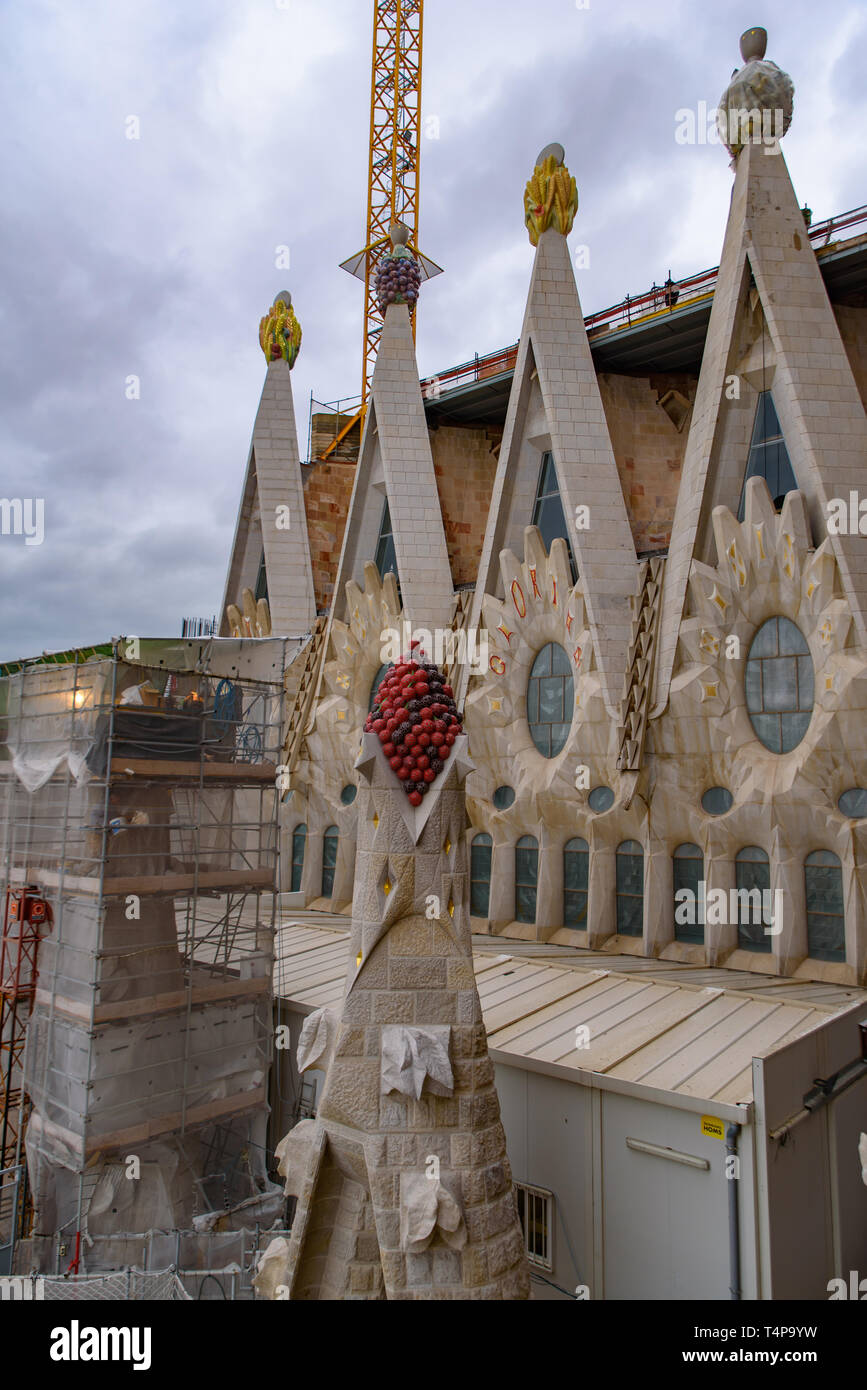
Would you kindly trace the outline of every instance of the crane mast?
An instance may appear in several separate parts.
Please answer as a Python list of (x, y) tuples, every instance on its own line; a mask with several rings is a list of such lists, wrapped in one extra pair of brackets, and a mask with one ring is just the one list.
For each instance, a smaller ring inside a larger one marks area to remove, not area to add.
[[(361, 418), (366, 406), (383, 320), (377, 303), (374, 279), (376, 265), (384, 249), (389, 246), (389, 228), (398, 221), (410, 229), (409, 246), (416, 257), (426, 280), (441, 269), (419, 254), (418, 242), (423, 0), (374, 0), (374, 11), (366, 240), (363, 249), (341, 266), (363, 282), (365, 296), (362, 369)], [(412, 305), (410, 316), (415, 341), (416, 311)]]

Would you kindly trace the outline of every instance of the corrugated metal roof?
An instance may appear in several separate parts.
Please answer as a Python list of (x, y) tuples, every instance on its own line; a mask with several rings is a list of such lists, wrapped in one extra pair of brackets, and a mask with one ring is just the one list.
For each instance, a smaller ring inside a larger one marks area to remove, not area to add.
[[(640, 958), (569, 953), (562, 961), (533, 954), (496, 952), (498, 944), (476, 940), (474, 954), (477, 983), (491, 1050), (502, 1060), (586, 1082), (589, 1074), (610, 1079), (613, 1089), (632, 1089), (635, 1085), (720, 1105), (744, 1105), (752, 1102), (752, 1059), (804, 1033), (859, 998), (867, 1000), (867, 992), (711, 968), (699, 970), (643, 959), (644, 970), (634, 968)], [(279, 927), (275, 971), (275, 995), (308, 1009), (341, 1003), (347, 968), (347, 918), (333, 917), (311, 925), (317, 914), (305, 913)]]

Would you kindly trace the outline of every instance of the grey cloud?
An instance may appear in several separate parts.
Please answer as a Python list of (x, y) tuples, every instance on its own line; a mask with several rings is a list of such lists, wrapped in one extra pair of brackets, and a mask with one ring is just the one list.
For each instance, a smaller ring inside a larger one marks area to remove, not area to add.
[[(196, 1), (127, 7), (85, 0), (74, 8), (42, 1), (4, 14), (7, 79), (0, 101), (7, 171), (0, 225), (6, 270), (0, 321), (0, 494), (46, 497), (46, 540), (41, 548), (0, 537), (0, 660), (102, 639), (114, 632), (177, 633), (183, 615), (211, 615), (219, 605), (264, 365), (256, 340), (258, 321), (277, 289), (290, 286), (305, 335), (293, 380), (300, 445), (306, 449), (308, 400), (352, 396), (360, 387), (362, 290), (337, 264), (363, 244), (371, 8), (357, 0), (295, 1), (289, 9)], [(703, 263), (672, 266), (679, 275), (716, 263), (730, 181), (724, 151), (678, 148), (673, 139), (675, 109), (718, 97), (736, 60), (738, 32), (753, 19), (667, 1), (655, 8), (620, 0), (579, 12), (565, 0), (530, 7), (515, 0), (431, 0), (426, 9), (424, 111), (440, 114), (440, 139), (423, 143), (421, 224), (423, 247), (448, 273), (424, 289), (419, 322), (419, 363), (428, 373), (516, 340), (532, 258), (522, 221), (522, 192), (537, 151), (552, 138), (562, 140), (581, 197), (573, 244), (588, 243), (592, 264), (577, 280), (586, 313), (664, 277), (697, 173), (710, 178), (721, 216), (708, 217)], [(803, 0), (765, 0), (770, 55), (791, 71), (798, 86), (810, 82), (814, 9)], [(824, 161), (847, 208), (864, 199), (853, 155), (829, 143)], [(832, 78), (841, 100), (856, 101), (863, 30)], [(850, 1), (826, 19), (834, 36), (858, 10)], [(122, 122), (132, 112), (142, 119), (142, 140), (126, 141)], [(124, 399), (124, 379), (141, 375), (141, 401)], [(290, 244), (291, 269), (276, 269), (274, 247)]]

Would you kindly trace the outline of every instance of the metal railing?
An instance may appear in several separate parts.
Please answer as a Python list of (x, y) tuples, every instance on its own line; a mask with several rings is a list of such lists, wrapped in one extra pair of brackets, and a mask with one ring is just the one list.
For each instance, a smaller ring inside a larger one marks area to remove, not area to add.
[[(585, 317), (585, 326), (592, 343), (596, 336), (646, 320), (658, 314), (670, 313), (700, 299), (712, 297), (719, 271), (717, 266), (679, 280), (670, 279), (638, 296), (627, 296), (619, 303)], [(514, 368), (519, 343), (483, 355), (475, 354), (472, 359), (421, 380), (422, 392), (426, 399), (437, 399), (444, 391), (509, 372)], [(808, 227), (808, 235), (819, 256), (826, 251), (836, 236), (845, 229), (867, 223), (867, 204), (841, 215)], [(340, 426), (356, 422), (360, 396), (352, 399), (320, 404), (325, 413), (334, 412), (338, 422), (335, 426), (335, 440)], [(311, 426), (314, 401), (311, 394)]]
[(217, 622), (216, 615), (209, 618), (197, 617), (183, 617), (181, 638), (193, 638), (213, 636), (217, 635)]
[[(619, 303), (585, 317), (584, 323), (591, 341), (596, 334), (631, 325), (654, 315), (669, 312), (702, 298), (712, 296), (720, 268), (716, 266), (680, 280), (670, 280), (640, 295), (626, 297)], [(483, 356), (476, 354), (472, 360), (421, 380), (423, 394), (430, 396), (436, 394), (434, 387), (438, 386), (439, 392), (511, 370), (517, 351), (518, 343)], [(838, 233), (848, 228), (867, 223), (867, 204), (809, 227), (808, 235), (818, 254), (826, 251)]]

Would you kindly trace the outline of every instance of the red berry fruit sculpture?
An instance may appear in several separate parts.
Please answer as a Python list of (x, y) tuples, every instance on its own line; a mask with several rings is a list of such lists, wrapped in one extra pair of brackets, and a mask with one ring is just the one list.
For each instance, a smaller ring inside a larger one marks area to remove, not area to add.
[(383, 745), (383, 751), (413, 806), (419, 806), (446, 763), (456, 738), (462, 731), (462, 716), (457, 712), (452, 689), (436, 666), (418, 654), (403, 658), (395, 665), (390, 666), (375, 693), (373, 705), (364, 726), (364, 731), (376, 733)]

